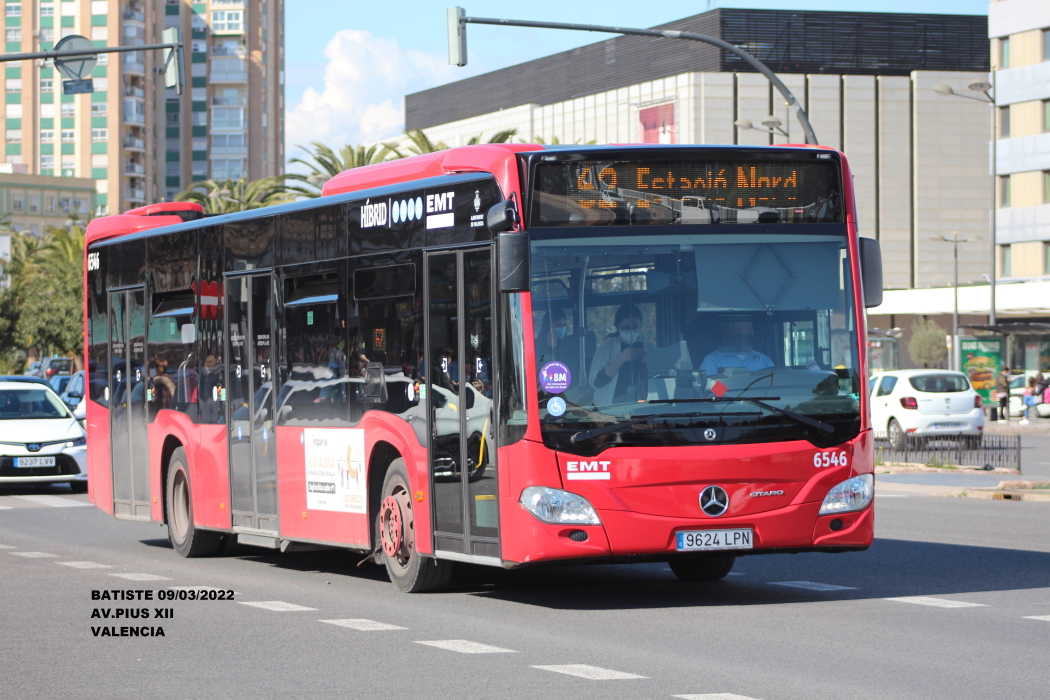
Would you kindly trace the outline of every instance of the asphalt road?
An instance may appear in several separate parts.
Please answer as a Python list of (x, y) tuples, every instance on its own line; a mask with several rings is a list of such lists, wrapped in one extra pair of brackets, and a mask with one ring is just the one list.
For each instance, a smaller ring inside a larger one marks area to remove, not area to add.
[[(377, 566), (358, 567), (350, 553), (322, 552), (277, 555), (246, 548), (233, 557), (185, 560), (175, 555), (158, 525), (116, 521), (59, 488), (0, 492), (0, 695), (4, 698), (343, 697), (612, 699), (627, 698), (796, 699), (1045, 698), (1050, 678), (1050, 504), (907, 496), (878, 498), (877, 541), (867, 553), (745, 556), (725, 581), (707, 584), (680, 584), (664, 565), (565, 567), (515, 571), (461, 569), (449, 593), (409, 596), (396, 592)], [(130, 620), (135, 625), (163, 626), (165, 637), (95, 637), (91, 628), (130, 624), (91, 618), (94, 609), (173, 608), (173, 619)], [(234, 601), (92, 601), (92, 590), (123, 589), (169, 591), (171, 586), (234, 590)]]

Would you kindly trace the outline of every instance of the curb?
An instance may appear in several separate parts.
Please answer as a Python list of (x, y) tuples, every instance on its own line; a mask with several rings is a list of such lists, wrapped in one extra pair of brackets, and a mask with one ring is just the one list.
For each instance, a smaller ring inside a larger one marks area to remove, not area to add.
[(986, 489), (973, 487), (967, 488), (944, 486), (889, 483), (876, 481), (876, 493), (889, 493), (899, 495), (909, 495), (966, 498), (974, 498), (990, 500), (1015, 501), (1037, 501), (1050, 502), (1050, 492), (1041, 493), (1028, 489), (1024, 490)]

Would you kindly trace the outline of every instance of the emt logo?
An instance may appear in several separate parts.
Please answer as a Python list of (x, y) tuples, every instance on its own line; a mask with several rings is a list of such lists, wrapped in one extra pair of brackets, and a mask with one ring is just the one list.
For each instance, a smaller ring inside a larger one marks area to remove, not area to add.
[(567, 469), (567, 480), (611, 480), (611, 474), (609, 471), (610, 461), (570, 461), (566, 463)]

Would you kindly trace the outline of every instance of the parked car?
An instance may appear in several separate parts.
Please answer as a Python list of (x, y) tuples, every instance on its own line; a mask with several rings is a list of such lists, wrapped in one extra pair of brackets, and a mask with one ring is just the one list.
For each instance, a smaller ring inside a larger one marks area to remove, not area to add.
[(984, 416), (981, 406), (981, 398), (974, 390), (965, 374), (958, 372), (924, 369), (920, 370), (897, 370), (880, 373), (871, 379), (871, 411), (873, 428), (878, 433), (885, 432), (894, 449), (903, 449), (909, 437), (955, 437), (965, 435), (981, 435), (984, 427)]
[(24, 373), (24, 376), (30, 376), (41, 377), (42, 375), (41, 367), (42, 361), (36, 361), (31, 364)]
[(71, 379), (71, 375), (54, 375), (49, 379), (49, 384), (55, 392), (61, 396)]
[[(71, 410), (76, 409), (80, 405), (84, 398), (84, 378), (85, 372), (81, 370), (70, 376), (64, 386), (62, 391), (58, 392), (61, 399)], [(57, 379), (65, 379), (64, 378), (53, 378), (52, 383)]]
[(74, 369), (74, 364), (72, 358), (52, 357), (48, 357), (43, 359), (40, 366), (41, 376), (49, 380), (56, 375), (71, 375)]
[(68, 482), (74, 493), (87, 493), (86, 433), (71, 411), (59, 398), (50, 387), (33, 383), (0, 381), (0, 483), (55, 483)]

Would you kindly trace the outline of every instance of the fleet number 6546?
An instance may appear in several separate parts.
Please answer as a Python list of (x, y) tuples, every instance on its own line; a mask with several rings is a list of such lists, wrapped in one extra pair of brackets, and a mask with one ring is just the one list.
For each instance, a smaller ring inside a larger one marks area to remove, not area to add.
[(814, 466), (818, 468), (825, 467), (831, 467), (846, 466), (848, 459), (846, 451), (823, 451), (814, 453), (813, 462)]

